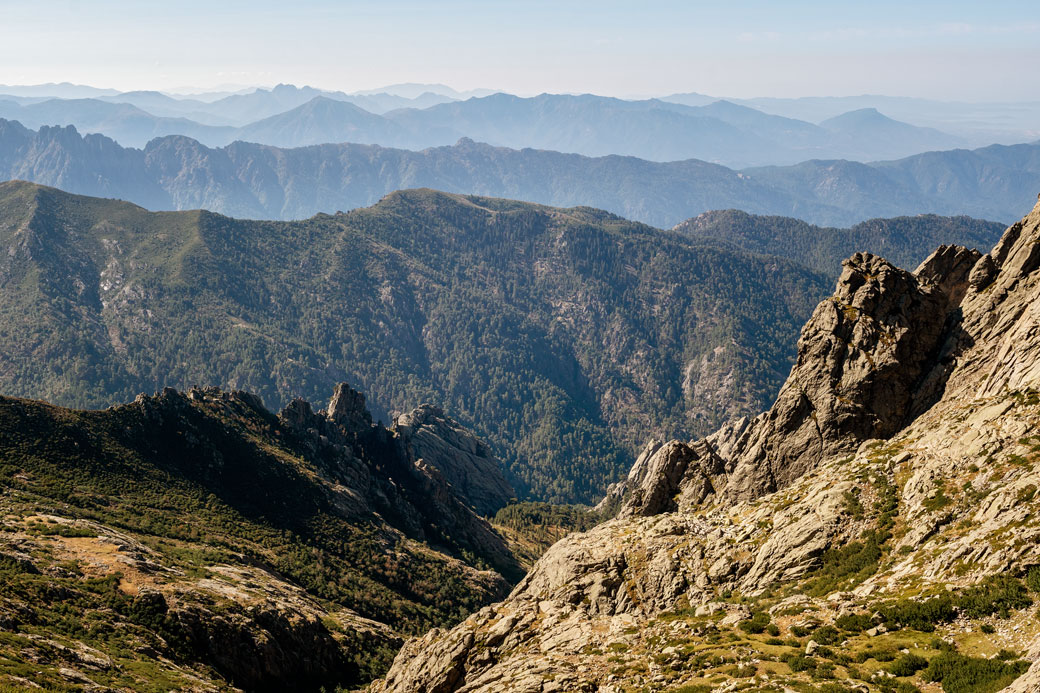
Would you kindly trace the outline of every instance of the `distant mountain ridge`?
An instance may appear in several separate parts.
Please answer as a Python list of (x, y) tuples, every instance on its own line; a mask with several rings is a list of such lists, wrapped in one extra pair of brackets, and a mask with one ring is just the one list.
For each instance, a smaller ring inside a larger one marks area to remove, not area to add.
[(885, 119), (887, 136), (878, 137), (878, 123), (854, 117), (827, 127), (770, 114), (728, 101), (694, 106), (654, 99), (634, 101), (587, 94), (541, 94), (530, 98), (498, 93), (458, 100), (451, 96), (426, 92), (410, 98), (388, 94), (348, 94), (282, 84), (271, 89), (230, 95), (212, 102), (196, 99), (177, 99), (152, 91), (74, 99), (0, 98), (0, 116), (32, 126), (75, 125), (80, 131), (104, 134), (126, 146), (143, 147), (154, 137), (175, 133), (190, 136), (209, 146), (223, 146), (237, 140), (288, 147), (347, 142), (417, 149), (447, 145), (465, 136), (497, 146), (546, 149), (589, 156), (624, 155), (655, 161), (674, 161), (695, 158), (737, 167), (790, 164), (812, 158), (844, 158), (862, 161), (895, 158), (933, 149), (946, 149), (967, 144), (962, 138)]
[(939, 217), (932, 215), (867, 220), (846, 229), (819, 227), (797, 219), (773, 216), (759, 216), (736, 210), (710, 211), (677, 225), (673, 230), (706, 245), (737, 248), (746, 251), (789, 258), (825, 275), (834, 276), (838, 273), (851, 248), (885, 257), (898, 267), (913, 268), (926, 259), (929, 248), (939, 246), (956, 236), (958, 245), (983, 250), (992, 246), (1004, 225), (965, 217)]
[(511, 198), (559, 206), (589, 205), (661, 227), (669, 227), (709, 210), (739, 208), (751, 213), (797, 217), (820, 225), (847, 226), (869, 218), (925, 213), (969, 216), (1007, 221), (1040, 190), (1040, 145), (994, 146), (972, 151), (931, 152), (901, 160), (871, 164), (815, 160), (793, 166), (735, 170), (697, 160), (661, 163), (617, 156), (594, 158), (529, 149), (513, 150), (462, 140), (451, 146), (415, 151), (351, 144), (285, 149), (239, 142), (216, 150), (184, 136), (169, 136), (154, 140), (143, 150), (125, 148), (103, 135), (81, 135), (72, 128), (27, 129), (17, 122), (0, 120), (0, 179), (24, 179), (82, 194), (125, 199), (154, 210), (207, 209), (238, 217), (296, 219), (372, 204), (395, 189), (420, 187)]
[[(1040, 133), (1040, 100), (1032, 100), (1013, 103), (989, 103), (940, 101), (931, 99), (864, 94), (856, 96), (834, 96), (786, 98), (769, 97), (728, 99), (735, 103), (781, 116), (817, 123), (848, 113), (866, 109), (876, 109), (895, 119), (934, 128), (966, 138), (976, 146), (994, 143), (1011, 144), (1035, 139)], [(664, 101), (693, 106), (702, 106), (719, 98), (696, 93), (685, 93), (660, 97)]]

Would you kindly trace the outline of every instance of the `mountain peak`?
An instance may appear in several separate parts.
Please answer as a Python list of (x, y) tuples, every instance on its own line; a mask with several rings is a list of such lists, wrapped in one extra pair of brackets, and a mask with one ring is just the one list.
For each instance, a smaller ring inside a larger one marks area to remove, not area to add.
[(828, 119), (821, 122), (819, 126), (831, 129), (858, 126), (870, 124), (893, 124), (908, 125), (895, 120), (885, 115), (872, 106), (860, 109), (850, 111)]

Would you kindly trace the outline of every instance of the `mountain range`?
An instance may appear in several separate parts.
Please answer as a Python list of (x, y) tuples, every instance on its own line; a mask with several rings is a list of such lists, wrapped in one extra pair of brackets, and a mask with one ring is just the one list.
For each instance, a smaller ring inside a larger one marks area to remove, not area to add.
[(635, 101), (591, 95), (544, 94), (530, 98), (500, 93), (460, 100), (427, 92), (412, 99), (386, 94), (355, 95), (282, 85), (271, 89), (231, 95), (209, 102), (194, 98), (177, 99), (157, 92), (139, 92), (83, 98), (0, 97), (0, 116), (36, 128), (47, 125), (72, 125), (85, 132), (105, 134), (125, 146), (143, 147), (153, 138), (173, 134), (187, 135), (209, 146), (224, 146), (236, 140), (290, 147), (347, 142), (417, 149), (446, 145), (466, 137), (498, 146), (546, 149), (589, 156), (624, 155), (655, 161), (673, 161), (696, 158), (735, 167), (797, 163), (812, 158), (841, 158), (862, 161), (896, 158), (934, 149), (948, 149), (968, 144), (963, 138), (893, 120), (874, 109), (860, 109), (817, 124), (770, 114), (725, 100), (695, 107), (655, 99)]
[(809, 161), (794, 166), (735, 170), (697, 160), (658, 163), (618, 156), (592, 158), (531, 149), (511, 150), (463, 140), (450, 147), (438, 147), (418, 152), (350, 144), (284, 149), (238, 142), (223, 148), (211, 149), (188, 137), (172, 136), (154, 140), (143, 150), (125, 148), (102, 135), (81, 135), (72, 128), (27, 129), (18, 123), (0, 120), (0, 178), (28, 180), (82, 194), (122, 198), (154, 210), (203, 208), (238, 217), (297, 219), (371, 204), (394, 190), (416, 186), (518, 199), (559, 206), (587, 205), (665, 228), (709, 210), (735, 208), (754, 213), (798, 217), (814, 223), (847, 226), (868, 218), (923, 213), (976, 216), (1005, 222), (1040, 189), (1040, 145), (993, 146), (971, 151), (930, 152), (901, 160), (871, 164), (842, 161)]
[[(880, 95), (861, 95), (793, 98), (766, 97), (725, 99), (738, 104), (781, 116), (817, 123), (854, 111), (869, 109), (879, 110), (894, 118), (919, 125), (931, 127), (963, 137), (977, 144), (999, 143), (1010, 144), (1037, 139), (1040, 135), (1040, 101), (1004, 102), (941, 101), (915, 97), (899, 97)], [(692, 92), (662, 96), (661, 100), (692, 106), (701, 106), (721, 100), (717, 97)]]
[[(592, 500), (624, 470), (647, 436), (702, 435), (729, 419), (761, 410), (791, 367), (793, 335), (826, 290), (852, 242), (893, 252), (915, 265), (933, 242), (961, 242), (988, 249), (1003, 227), (990, 222), (924, 217), (874, 222), (847, 235), (832, 229), (805, 230), (791, 220), (745, 220), (718, 230), (724, 241), (713, 245), (689, 230), (663, 231), (589, 208), (562, 209), (504, 200), (417, 190), (392, 193), (371, 208), (293, 223), (237, 220), (208, 212), (149, 212), (128, 203), (76, 196), (28, 183), (0, 183), (0, 388), (12, 395), (43, 398), (61, 405), (99, 407), (129, 400), (137, 393), (204, 383), (254, 392), (275, 407), (299, 395), (314, 402), (342, 380), (366, 391), (372, 408), (384, 421), (423, 402), (437, 402), (490, 443), (520, 497), (571, 502)], [(762, 253), (768, 234), (786, 236), (813, 264)]]

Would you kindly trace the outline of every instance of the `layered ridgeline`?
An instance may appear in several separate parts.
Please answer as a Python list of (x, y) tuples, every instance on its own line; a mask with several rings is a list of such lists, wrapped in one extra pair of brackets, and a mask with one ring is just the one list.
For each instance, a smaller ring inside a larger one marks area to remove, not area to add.
[[(79, 197), (24, 183), (0, 185), (0, 390), (72, 406), (107, 406), (162, 387), (213, 384), (257, 392), (269, 406), (281, 406), (298, 394), (315, 401), (342, 379), (360, 386), (382, 419), (426, 401), (439, 403), (486, 439), (505, 461), (518, 494), (543, 500), (590, 501), (621, 475), (648, 436), (669, 437), (708, 433), (727, 419), (760, 411), (789, 371), (797, 329), (833, 280), (791, 261), (703, 243), (586, 208), (566, 210), (423, 190), (394, 193), (372, 208), (294, 223), (240, 221), (205, 212), (150, 213), (127, 203)], [(946, 242), (986, 241), (975, 222), (923, 219), (923, 226), (939, 222)]]
[(462, 139), (454, 145), (414, 151), (356, 144), (331, 144), (287, 150), (239, 141), (222, 148), (210, 148), (182, 135), (151, 140), (143, 149), (128, 149), (101, 135), (81, 135), (72, 128), (43, 127), (34, 132), (16, 122), (0, 120), (0, 178), (23, 179), (83, 194), (125, 199), (155, 210), (203, 208), (233, 216), (269, 219), (297, 219), (372, 204), (389, 192), (403, 188), (420, 187), (525, 200), (559, 206), (588, 205), (665, 228), (708, 210), (737, 208), (754, 213), (795, 216), (818, 224), (847, 225), (869, 218), (923, 213), (960, 214), (1011, 222), (1040, 186), (1040, 145), (992, 146), (984, 149), (934, 152), (879, 164), (812, 160), (799, 165), (739, 171), (696, 159), (661, 163), (620, 156), (589, 157), (550, 151), (505, 149)]
[(835, 293), (818, 306), (802, 332), (796, 365), (768, 412), (725, 426), (706, 439), (650, 443), (629, 475), (604, 501), (616, 518), (554, 544), (504, 602), (483, 609), (450, 631), (436, 630), (407, 644), (376, 691), (439, 693), (499, 691), (761, 691), (987, 693), (1002, 690), (1024, 693), (1040, 688), (1040, 291), (1040, 204), (988, 253), (943, 245), (911, 274), (874, 255), (856, 254), (846, 262)]
[(883, 256), (898, 267), (915, 267), (938, 245), (953, 243), (979, 249), (991, 248), (1004, 228), (1001, 224), (964, 217), (947, 218), (928, 215), (867, 220), (846, 229), (820, 227), (795, 218), (753, 215), (739, 210), (720, 210), (705, 213), (680, 223), (673, 230), (706, 245), (735, 248), (755, 253), (773, 255), (794, 260), (820, 273), (836, 276), (852, 248)]
[[(773, 115), (723, 100), (698, 107), (655, 100), (630, 101), (593, 95), (544, 94), (527, 98), (502, 93), (416, 108), (381, 109), (372, 100), (283, 86), (271, 91), (229, 96), (209, 104), (194, 102), (194, 112), (176, 111), (177, 101), (160, 94), (129, 96), (130, 103), (96, 99), (22, 99), (0, 96), (0, 116), (32, 126), (71, 125), (85, 132), (104, 134), (127, 146), (142, 147), (155, 137), (183, 134), (215, 147), (239, 140), (289, 148), (345, 141), (416, 149), (449, 144), (465, 136), (499, 146), (546, 149), (595, 156), (615, 154), (660, 161), (695, 158), (735, 166), (789, 164), (812, 158), (871, 160), (894, 158), (931, 150), (965, 146), (969, 141), (936, 130), (894, 121), (873, 109), (864, 109), (816, 124)], [(423, 105), (421, 101), (399, 105)], [(160, 117), (148, 111), (166, 112)]]
[(323, 690), (363, 683), (382, 671), (405, 636), (450, 623), (506, 592), (521, 573), (504, 540), (470, 508), (493, 513), (513, 493), (484, 445), (433, 407), (418, 408), (388, 428), (373, 423), (362, 395), (340, 384), (326, 410), (315, 412), (304, 400), (295, 400), (275, 416), (252, 394), (216, 390), (165, 391), (104, 411), (73, 411), (34, 401), (0, 397), (0, 585), (0, 687), (34, 684), (53, 690)]

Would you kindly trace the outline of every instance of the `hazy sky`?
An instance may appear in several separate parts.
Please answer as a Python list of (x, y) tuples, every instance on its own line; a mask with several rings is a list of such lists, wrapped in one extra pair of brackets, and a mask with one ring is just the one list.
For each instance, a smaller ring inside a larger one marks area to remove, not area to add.
[(169, 89), (184, 86), (303, 84), (349, 91), (398, 82), (441, 82), (460, 89), (488, 87), (524, 94), (543, 92), (588, 92), (612, 95), (657, 95), (688, 91), (736, 97), (881, 93), (951, 99), (1040, 99), (1040, 19), (1035, 1), (939, 2), (915, 0), (842, 2), (730, 0), (717, 2), (562, 0), (412, 2), (408, 1), (247, 0), (70, 0), (0, 1), (0, 83), (17, 84), (64, 81), (123, 89)]

